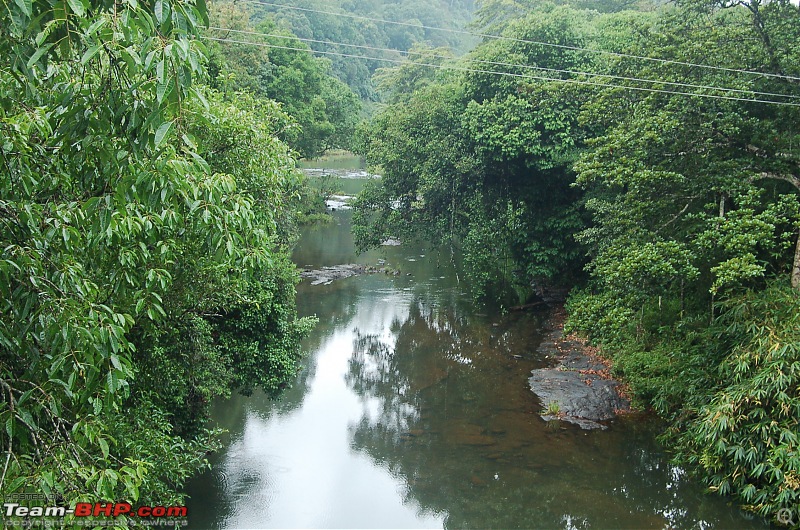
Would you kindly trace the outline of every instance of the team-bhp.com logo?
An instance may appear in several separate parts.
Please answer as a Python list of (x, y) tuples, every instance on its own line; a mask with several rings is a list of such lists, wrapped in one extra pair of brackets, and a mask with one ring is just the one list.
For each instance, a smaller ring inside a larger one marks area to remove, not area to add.
[(168, 507), (160, 506), (141, 506), (134, 510), (131, 504), (123, 502), (121, 503), (77, 503), (73, 509), (53, 506), (45, 507), (40, 506), (28, 507), (15, 503), (4, 503), (4, 512), (7, 517), (31, 517), (44, 516), (53, 517), (71, 515), (78, 517), (98, 516), (117, 517), (123, 515), (142, 517), (187, 517), (187, 510), (186, 506), (172, 506)]
[(131, 504), (126, 502), (112, 503), (93, 503), (79, 502), (72, 508), (61, 506), (24, 506), (17, 502), (3, 502), (4, 526), (18, 526), (12, 521), (25, 522), (24, 526), (33, 526), (45, 519), (62, 518), (69, 516), (74, 517), (74, 521), (79, 522), (84, 520), (78, 518), (91, 518), (91, 526), (106, 526), (96, 524), (100, 521), (94, 518), (103, 517), (111, 518), (107, 521), (113, 524), (116, 518), (123, 516), (131, 518), (137, 518), (139, 523), (146, 526), (159, 526), (163, 524), (186, 526), (187, 508), (183, 506), (142, 506), (134, 508)]

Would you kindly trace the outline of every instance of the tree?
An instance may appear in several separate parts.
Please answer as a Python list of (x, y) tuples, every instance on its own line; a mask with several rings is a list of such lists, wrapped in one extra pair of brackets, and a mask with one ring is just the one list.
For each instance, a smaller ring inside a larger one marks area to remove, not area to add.
[[(799, 56), (794, 43), (800, 14), (796, 7), (781, 3), (765, 5), (757, 3), (726, 6), (690, 3), (666, 11), (627, 40), (631, 48), (619, 50), (664, 60), (657, 62), (618, 57), (608, 65), (611, 75), (657, 78), (664, 84), (647, 85), (668, 93), (610, 90), (583, 108), (584, 119), (605, 126), (575, 167), (595, 224), (578, 236), (590, 248), (592, 280), (587, 289), (574, 294), (569, 304), (571, 329), (583, 330), (613, 353), (617, 370), (628, 377), (636, 393), (670, 420), (671, 440), (685, 462), (693, 463), (713, 490), (736, 496), (747, 509), (769, 517), (796, 503), (795, 419), (786, 416), (798, 403), (790, 368), (798, 359), (796, 349), (789, 347), (797, 307), (795, 274), (800, 216), (797, 157), (792, 147), (797, 141), (798, 110), (795, 98)], [(694, 96), (676, 95), (673, 91), (694, 92)], [(691, 64), (709, 64), (715, 68), (696, 67)], [(750, 74), (728, 69), (756, 71)]]
[[(474, 39), (459, 32), (469, 21), (474, 8), (472, 0), (421, 2), (414, 0), (403, 0), (399, 2), (338, 0), (324, 2), (314, 1), (295, 2), (292, 7), (258, 5), (253, 9), (257, 19), (272, 16), (279, 25), (300, 37), (312, 39), (311, 47), (316, 50), (351, 55), (367, 55), (375, 59), (330, 55), (333, 75), (348, 85), (366, 103), (380, 101), (370, 76), (378, 69), (388, 65), (383, 59), (398, 60), (404, 56), (401, 52), (412, 49), (416, 45), (451, 48), (464, 52), (474, 44)], [(394, 49), (398, 52), (373, 50), (363, 54), (351, 45)], [(432, 29), (438, 27), (453, 31), (439, 31)]]
[(279, 131), (282, 137), (304, 157), (313, 157), (330, 148), (347, 148), (351, 146), (353, 133), (360, 114), (360, 103), (356, 95), (343, 83), (331, 75), (329, 60), (314, 57), (309, 47), (288, 31), (279, 28), (271, 18), (265, 18), (255, 27), (250, 23), (250, 13), (234, 3), (223, 2), (211, 10), (215, 26), (231, 30), (237, 33), (224, 34), (222, 30), (211, 30), (213, 38), (232, 39), (246, 44), (211, 41), (211, 57), (209, 69), (215, 75), (211, 85), (225, 92), (247, 91), (260, 98), (278, 101), (297, 126), (286, 126)]
[[(201, 428), (190, 429), (172, 416), (208, 397), (191, 393), (281, 386), (295, 368), (297, 340), (309, 323), (295, 320), (291, 293), (294, 279), (277, 225), (283, 213), (281, 190), (292, 186), (287, 147), (274, 139), (269, 119), (285, 120), (279, 112), (261, 114), (261, 125), (249, 114), (237, 130), (219, 114), (233, 114), (213, 92), (204, 94), (195, 81), (204, 76), (202, 46), (196, 39), (200, 24), (208, 24), (205, 2), (180, 0), (122, 4), (87, 0), (7, 2), (0, 14), (0, 127), (2, 133), (0, 197), (0, 441), (5, 451), (0, 487), (8, 493), (30, 489), (67, 502), (121, 499), (162, 504), (179, 503), (184, 480), (206, 464), (206, 454), (216, 446), (212, 434)], [(230, 363), (213, 363), (220, 352), (229, 356), (222, 361), (250, 363), (242, 373), (230, 375)], [(170, 401), (172, 388), (188, 400), (176, 406)], [(244, 148), (256, 148), (259, 154), (243, 156)], [(221, 143), (232, 140), (227, 152)]]
[[(571, 186), (575, 178), (570, 167), (580, 149), (584, 133), (577, 120), (588, 92), (554, 79), (536, 84), (525, 77), (531, 69), (499, 67), (511, 63), (549, 69), (567, 61), (576, 66), (587, 62), (574, 51), (521, 42), (549, 39), (557, 34), (565, 46), (582, 44), (586, 28), (573, 9), (551, 7), (545, 16), (533, 16), (511, 24), (505, 34), (510, 40), (486, 42), (456, 64), (436, 50), (419, 50), (407, 64), (380, 72), (381, 87), (387, 87), (393, 102), (370, 125), (365, 152), (369, 161), (380, 166), (383, 178), (378, 190), (368, 191), (356, 205), (355, 232), (359, 242), (375, 244), (385, 237), (413, 234), (457, 248), (463, 253), (465, 269), (475, 295), (519, 303), (532, 294), (531, 281), (570, 281), (582, 267), (582, 252), (572, 236), (585, 222), (578, 199), (580, 192)], [(437, 68), (455, 68), (458, 74), (440, 73)], [(485, 249), (487, 239), (495, 248)]]

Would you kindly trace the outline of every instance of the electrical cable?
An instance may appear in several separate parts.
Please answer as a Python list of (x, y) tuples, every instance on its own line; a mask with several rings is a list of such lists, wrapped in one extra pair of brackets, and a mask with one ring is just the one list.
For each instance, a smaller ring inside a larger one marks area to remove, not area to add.
[[(466, 68), (453, 65), (440, 65), (429, 63), (413, 63), (419, 66), (472, 73), (479, 73), (527, 79), (531, 79), (572, 84), (641, 91), (653, 93), (658, 93), (734, 101), (780, 105), (787, 106), (800, 107), (800, 103), (728, 96), (657, 89), (653, 88), (639, 87), (570, 79), (564, 79), (541, 76), (537, 76), (508, 72)], [(338, 52), (275, 45), (267, 43), (259, 43), (229, 39), (224, 39), (207, 36), (200, 36), (205, 40), (296, 51), (327, 55), (373, 60), (398, 64), (407, 64), (406, 61)]]
[(497, 35), (473, 32), (462, 30), (430, 26), (405, 22), (394, 21), (347, 13), (340, 13), (271, 2), (263, 0), (236, 0), (242, 3), (248, 3), (295, 10), (363, 20), (386, 24), (391, 24), (420, 29), (453, 33), (489, 39), (503, 40), (590, 53), (604, 54), (622, 58), (636, 59), (661, 63), (710, 69), (729, 72), (784, 79), (794, 81), (800, 81), (800, 77), (741, 69), (731, 68), (672, 60), (637, 55), (568, 45), (564, 45)]
[[(467, 58), (470, 62), (495, 66), (525, 69), (613, 79), (619, 80), (651, 83), (672, 86), (746, 94), (751, 94), (761, 96), (800, 99), (800, 96), (758, 91), (679, 82), (622, 76), (608, 74), (561, 69), (528, 65)], [(381, 52), (394, 52), (399, 54), (424, 56), (439, 59), (452, 59), (448, 56), (432, 54), (410, 50), (401, 50), (390, 48), (384, 48), (299, 37), (292, 35), (269, 34), (260, 32), (210, 26), (210, 30), (221, 31), (271, 38), (279, 38), (304, 42), (337, 46), (343, 46)]]

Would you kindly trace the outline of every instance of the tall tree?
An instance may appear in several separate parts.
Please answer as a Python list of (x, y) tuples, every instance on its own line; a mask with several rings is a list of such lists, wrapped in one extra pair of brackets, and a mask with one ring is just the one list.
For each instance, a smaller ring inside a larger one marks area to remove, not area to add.
[(656, 57), (657, 62), (618, 57), (608, 64), (610, 74), (661, 80), (644, 88), (668, 92), (607, 91), (584, 108), (584, 119), (607, 125), (576, 166), (579, 184), (586, 190), (595, 225), (579, 235), (590, 250), (592, 283), (570, 301), (570, 326), (584, 331), (614, 354), (617, 370), (629, 378), (635, 393), (671, 420), (672, 439), (685, 461), (695, 464), (714, 491), (735, 495), (745, 508), (773, 519), (780, 510), (796, 505), (800, 487), (795, 456), (798, 402), (794, 321), (800, 306), (797, 277), (800, 219), (800, 165), (795, 146), (798, 141), (800, 59), (795, 44), (800, 21), (798, 8), (786, 2), (718, 4), (688, 2), (664, 11), (656, 22), (631, 35), (626, 53)]
[(297, 126), (286, 125), (280, 132), (283, 138), (304, 157), (317, 156), (329, 148), (351, 148), (356, 124), (360, 117), (360, 101), (350, 88), (332, 75), (330, 60), (313, 56), (309, 47), (285, 29), (280, 29), (271, 18), (265, 18), (256, 26), (252, 25), (249, 11), (234, 3), (224, 2), (213, 6), (211, 16), (215, 29), (209, 32), (209, 37), (222, 40), (210, 40), (210, 72), (215, 75), (210, 84), (226, 93), (245, 90), (259, 97), (278, 101)]
[[(581, 55), (564, 47), (583, 44), (587, 26), (575, 10), (546, 4), (538, 15), (509, 24), (502, 41), (488, 40), (456, 63), (437, 50), (419, 50), (412, 60), (402, 66), (381, 72), (379, 80), (391, 89), (393, 103), (374, 119), (365, 152), (368, 159), (383, 168), (382, 194), (366, 194), (356, 207), (356, 233), (361, 242), (367, 242), (366, 234), (372, 234), (371, 244), (391, 235), (411, 236), (417, 229), (421, 236), (448, 243), (463, 253), (465, 270), (476, 295), (517, 303), (531, 295), (531, 281), (568, 281), (581, 270), (582, 252), (572, 236), (585, 225), (571, 168), (585, 135), (577, 119), (587, 92), (573, 85), (565, 85), (556, 78), (539, 83), (530, 80), (530, 72), (542, 72), (541, 68), (585, 65), (589, 62)], [(556, 35), (563, 47), (549, 47), (522, 41), (546, 41)], [(455, 74), (443, 73), (439, 69), (455, 69)], [(486, 240), (492, 240), (494, 248), (486, 249)]]
[[(287, 119), (276, 109), (262, 112), (260, 125), (246, 112), (238, 129), (227, 122), (236, 109), (220, 108), (221, 98), (195, 84), (204, 75), (202, 49), (195, 37), (208, 20), (204, 1), (160, 0), (142, 3), (82, 0), (5, 2), (0, 19), (0, 275), (0, 443), (5, 451), (0, 485), (4, 493), (33, 490), (63, 501), (125, 499), (133, 502), (178, 503), (182, 483), (205, 464), (206, 453), (216, 446), (209, 433), (173, 417), (213, 395), (258, 386), (274, 390), (293, 372), (298, 351), (297, 340), (309, 323), (296, 320), (292, 298), (294, 274), (283, 249), (285, 239), (276, 226), (284, 209), (282, 190), (293, 186), (287, 146), (275, 140), (270, 123)], [(231, 361), (242, 364), (245, 371), (231, 376)]]

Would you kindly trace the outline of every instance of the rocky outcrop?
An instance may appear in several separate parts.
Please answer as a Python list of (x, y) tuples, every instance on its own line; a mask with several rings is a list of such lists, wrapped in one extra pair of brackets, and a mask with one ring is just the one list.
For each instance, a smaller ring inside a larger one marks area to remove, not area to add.
[(556, 366), (533, 370), (529, 382), (531, 390), (539, 397), (543, 405), (542, 418), (548, 421), (558, 419), (574, 423), (585, 429), (606, 428), (601, 422), (613, 419), (619, 412), (628, 411), (630, 407), (629, 401), (622, 396), (620, 383), (611, 378), (607, 365), (595, 355), (596, 351), (577, 338), (563, 336), (563, 310), (558, 309), (548, 323), (547, 333), (539, 348), (539, 352), (556, 361)]

